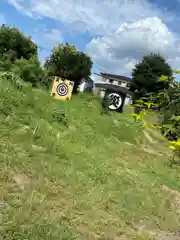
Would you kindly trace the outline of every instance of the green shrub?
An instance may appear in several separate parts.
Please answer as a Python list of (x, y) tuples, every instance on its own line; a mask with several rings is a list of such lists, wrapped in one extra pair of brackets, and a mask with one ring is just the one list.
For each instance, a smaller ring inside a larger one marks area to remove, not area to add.
[(67, 126), (69, 121), (68, 120), (68, 113), (66, 109), (62, 109), (57, 108), (53, 109), (52, 115), (53, 119), (54, 120), (59, 123), (63, 123), (62, 124)]
[[(18, 93), (17, 89), (20, 90), (22, 89), (22, 84), (20, 79), (12, 73), (10, 72), (5, 72), (0, 74), (0, 93), (1, 91), (0, 99), (0, 115), (3, 116), (8, 116), (13, 115), (17, 107), (21, 105), (22, 104), (22, 100), (19, 96), (18, 98), (19, 91)], [(8, 85), (7, 82), (7, 78), (8, 80)]]
[(169, 87), (169, 88), (165, 90), (160, 92), (157, 96), (161, 108), (161, 112), (163, 117), (162, 121), (162, 125), (164, 125), (164, 127), (162, 130), (163, 134), (164, 133), (164, 129), (166, 130), (165, 132), (167, 132), (167, 137), (172, 140), (174, 140), (180, 138), (180, 123), (179, 119), (180, 113), (180, 83), (175, 81), (173, 81)]
[(42, 83), (42, 80), (44, 76), (44, 73), (39, 61), (37, 57), (35, 56), (28, 60), (24, 59), (16, 60), (13, 66), (12, 70), (17, 76), (21, 77), (24, 81), (32, 83), (32, 86), (37, 86), (37, 85)]
[[(148, 95), (151, 97), (145, 99), (145, 102), (142, 97), (142, 99), (138, 100), (136, 104), (134, 105), (135, 109), (139, 108), (139, 111), (137, 111), (133, 114), (131, 114), (134, 118), (136, 121), (140, 121), (144, 124), (144, 128), (145, 127), (157, 128), (160, 129), (162, 134), (167, 137), (170, 142), (169, 143), (169, 148), (173, 150), (173, 154), (170, 157), (170, 167), (174, 164), (180, 164), (180, 83), (173, 80), (170, 85), (168, 89), (165, 89), (161, 91), (156, 95), (152, 94)], [(163, 120), (159, 126), (150, 123), (143, 120), (143, 117), (152, 110), (151, 108), (152, 104), (154, 104), (159, 107), (160, 110), (163, 115)], [(166, 81), (166, 77), (165, 79), (163, 75), (163, 78), (158, 81)], [(144, 104), (146, 104), (148, 109), (144, 109)]]
[(10, 82), (11, 86), (12, 86), (20, 90), (22, 89), (22, 80), (12, 72), (7, 71), (5, 72), (0, 73), (0, 81), (6, 81), (8, 80)]

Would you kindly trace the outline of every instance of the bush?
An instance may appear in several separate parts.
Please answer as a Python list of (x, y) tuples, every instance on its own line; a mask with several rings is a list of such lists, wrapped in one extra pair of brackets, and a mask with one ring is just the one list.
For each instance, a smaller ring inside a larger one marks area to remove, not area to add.
[[(16, 90), (15, 89), (21, 90), (22, 88), (22, 84), (20, 79), (12, 73), (10, 72), (5, 72), (0, 74), (0, 112), (0, 116), (10, 116), (14, 114), (17, 107), (21, 105), (22, 103), (22, 99), (19, 97), (18, 96), (19, 92)], [(8, 84), (4, 82), (7, 82), (8, 79)]]
[(21, 77), (24, 81), (32, 83), (32, 86), (36, 86), (43, 83), (44, 73), (44, 72), (37, 57), (35, 56), (28, 60), (24, 59), (16, 60), (12, 68), (12, 70), (17, 76)]
[(61, 123), (67, 126), (69, 121), (68, 120), (68, 114), (66, 110), (64, 109), (55, 108), (54, 110), (53, 108), (53, 111), (52, 116), (55, 121), (59, 123)]
[(175, 81), (173, 81), (169, 87), (169, 88), (162, 91), (157, 95), (157, 98), (159, 102), (161, 108), (161, 112), (163, 116), (162, 124), (164, 125), (164, 130), (162, 132), (167, 136), (169, 140), (178, 140), (176, 139), (180, 138), (180, 117), (179, 119), (180, 113), (180, 83)]
[(6, 81), (8, 80), (11, 84), (12, 86), (20, 90), (22, 89), (22, 82), (20, 78), (18, 76), (11, 72), (7, 71), (8, 72), (2, 72), (0, 75), (0, 80), (2, 81)]

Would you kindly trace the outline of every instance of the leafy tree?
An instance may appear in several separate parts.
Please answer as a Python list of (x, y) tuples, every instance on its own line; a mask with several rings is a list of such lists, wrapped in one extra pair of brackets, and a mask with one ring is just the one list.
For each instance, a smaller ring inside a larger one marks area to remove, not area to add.
[(77, 50), (75, 46), (71, 46), (70, 44), (66, 43), (65, 45), (61, 44), (56, 47), (55, 46), (49, 58), (49, 59), (46, 60), (45, 65), (44, 65), (48, 72), (49, 77), (50, 76), (58, 76), (62, 78), (66, 78), (72, 81), (74, 81), (75, 84), (74, 87), (75, 92), (82, 78), (85, 78), (89, 76), (91, 71), (92, 66), (92, 62), (89, 56), (88, 56), (84, 53)]
[[(150, 53), (152, 54), (143, 57), (141, 62), (140, 62), (134, 66), (136, 67), (133, 69), (132, 76), (132, 81), (131, 85), (130, 90), (136, 93), (137, 97), (138, 98), (144, 96), (149, 93), (156, 93), (160, 91), (158, 90), (167, 89), (169, 86), (169, 84), (173, 78), (172, 75), (172, 70), (170, 66), (166, 62), (164, 58), (158, 54), (156, 54)], [(167, 76), (167, 81), (158, 81), (158, 80), (162, 75)]]
[(13, 26), (6, 25), (2, 25), (1, 27), (0, 25), (0, 60), (5, 62), (5, 64), (8, 68), (16, 59), (20, 59), (23, 58), (27, 60), (29, 60), (32, 56), (37, 55), (37, 48), (36, 44), (32, 41), (30, 37), (26, 37), (19, 29)]
[(37, 86), (39, 84), (47, 85), (48, 83), (47, 79), (45, 72), (40, 63), (38, 57), (37, 45), (32, 41), (30, 37), (26, 37), (19, 29), (14, 26), (2, 25), (0, 28), (0, 70), (9, 70), (17, 76), (22, 77), (20, 78), (27, 82), (31, 82), (33, 86)]

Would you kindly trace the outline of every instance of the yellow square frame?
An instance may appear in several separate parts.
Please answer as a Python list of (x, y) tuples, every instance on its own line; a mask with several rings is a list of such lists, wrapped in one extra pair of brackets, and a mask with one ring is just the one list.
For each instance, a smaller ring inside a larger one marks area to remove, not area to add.
[(70, 100), (72, 97), (72, 93), (74, 85), (74, 82), (70, 81), (66, 79), (63, 79), (59, 77), (54, 77), (53, 83), (52, 85), (51, 96), (56, 99), (59, 100)]

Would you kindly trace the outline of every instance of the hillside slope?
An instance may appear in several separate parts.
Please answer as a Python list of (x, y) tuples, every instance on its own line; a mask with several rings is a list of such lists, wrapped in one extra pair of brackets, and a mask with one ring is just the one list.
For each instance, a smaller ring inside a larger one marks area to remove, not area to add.
[(131, 110), (127, 108), (124, 114), (100, 115), (100, 105), (97, 100), (90, 96), (82, 95), (75, 97), (67, 103), (53, 100), (45, 90), (33, 89), (29, 85), (24, 85), (22, 90), (18, 90), (13, 84), (5, 79), (0, 79), (0, 186), (1, 190), (0, 209), (0, 239), (6, 240), (64, 240), (123, 239), (170, 239), (174, 240), (180, 238), (179, 228), (180, 220), (180, 176), (178, 168), (170, 169), (167, 164), (168, 154), (166, 147), (166, 141), (157, 133), (150, 131), (143, 133), (139, 125), (134, 122), (128, 114)]

